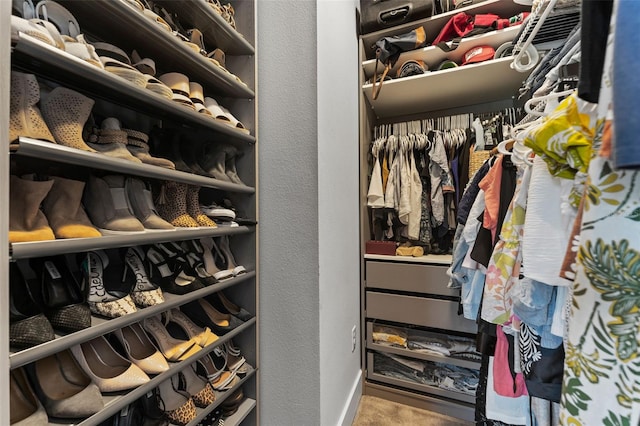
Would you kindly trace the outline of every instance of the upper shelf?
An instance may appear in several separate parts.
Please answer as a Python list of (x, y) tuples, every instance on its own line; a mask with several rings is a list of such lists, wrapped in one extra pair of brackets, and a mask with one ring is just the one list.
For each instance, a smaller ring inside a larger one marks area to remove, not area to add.
[(237, 31), (226, 21), (208, 4), (206, 0), (191, 0), (179, 2), (163, 0), (158, 2), (170, 10), (179, 14), (180, 18), (183, 18), (203, 33), (205, 46), (208, 48), (212, 45), (222, 50), (228, 55), (253, 55), (255, 50), (253, 46), (246, 40), (242, 34)]
[[(395, 76), (398, 69), (406, 60), (421, 60), (432, 70), (436, 69), (439, 64), (446, 60), (452, 60), (461, 65), (465, 53), (470, 49), (477, 46), (485, 45), (489, 45), (496, 49), (501, 45), (514, 39), (520, 30), (518, 25), (501, 30), (494, 31), (473, 37), (464, 38), (456, 49), (450, 52), (446, 52), (436, 46), (431, 46), (402, 53), (395, 65), (389, 72), (389, 76)], [(366, 78), (371, 78), (374, 73), (376, 65), (376, 59), (364, 61), (362, 65), (365, 72)], [(385, 67), (378, 63), (378, 74), (381, 74)]]
[(126, 80), (92, 65), (65, 52), (47, 45), (27, 36), (21, 36), (19, 40), (13, 49), (12, 62), (30, 72), (45, 74), (47, 78), (55, 80), (67, 86), (80, 90), (88, 95), (106, 99), (140, 111), (158, 118), (178, 119), (186, 123), (209, 129), (217, 133), (226, 142), (242, 145), (249, 143), (255, 143), (255, 137), (239, 131), (212, 118), (180, 105), (149, 90), (140, 87)]
[(146, 17), (141, 13), (121, 0), (65, 1), (60, 2), (78, 19), (83, 30), (110, 43), (123, 47), (127, 52), (135, 48), (143, 57), (151, 57), (163, 72), (180, 72), (186, 74), (190, 79), (203, 85), (206, 92), (237, 98), (255, 98), (254, 92), (231, 75), (215, 65), (203, 56), (195, 52), (185, 43), (168, 31), (163, 30), (161, 26)]
[(147, 164), (139, 164), (126, 160), (112, 157), (99, 153), (94, 153), (39, 140), (21, 137), (15, 154), (38, 158), (42, 158), (53, 161), (85, 167), (156, 179), (179, 182), (237, 193), (251, 194), (255, 192), (255, 188), (230, 182), (223, 181), (208, 177)]
[(450, 18), (460, 12), (465, 12), (471, 15), (491, 13), (496, 14), (502, 18), (509, 18), (516, 15), (521, 12), (530, 11), (531, 7), (515, 3), (511, 0), (486, 0), (486, 1), (420, 20), (407, 23), (390, 28), (371, 33), (366, 34), (361, 37), (367, 58), (371, 59), (375, 57), (375, 48), (372, 48), (379, 39), (383, 37), (397, 35), (406, 33), (418, 27), (423, 26), (426, 32), (428, 45), (433, 41)]
[(363, 90), (376, 116), (380, 119), (415, 114), (460, 107), (509, 99), (515, 95), (528, 75), (532, 70), (527, 73), (521, 73), (510, 68), (513, 57), (507, 57), (438, 71), (430, 72), (420, 75), (385, 81), (383, 85), (377, 100), (373, 100), (372, 93), (373, 84), (364, 84)]

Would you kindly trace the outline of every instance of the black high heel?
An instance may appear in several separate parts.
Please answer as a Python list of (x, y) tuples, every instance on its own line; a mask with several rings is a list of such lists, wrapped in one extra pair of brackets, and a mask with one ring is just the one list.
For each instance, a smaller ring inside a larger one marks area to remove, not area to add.
[(203, 283), (206, 287), (220, 282), (215, 277), (206, 270), (203, 257), (204, 250), (198, 241), (194, 240), (182, 241), (181, 247), (184, 251), (186, 257), (192, 270)]
[(31, 262), (36, 272), (41, 278), (41, 283), (38, 302), (43, 308), (45, 314), (54, 328), (67, 332), (75, 332), (91, 326), (91, 312), (87, 300), (86, 289), (82, 288), (81, 273), (74, 255), (60, 255), (52, 257), (33, 259)]
[(10, 296), (9, 300), (10, 310), (10, 345), (17, 349), (29, 348), (46, 342), (55, 339), (53, 327), (42, 311), (38, 307), (31, 293), (31, 288), (37, 281), (37, 277), (25, 259), (10, 263)]
[(219, 336), (232, 330), (243, 324), (243, 321), (231, 315), (219, 312), (208, 302), (204, 299), (199, 299), (181, 306), (181, 310), (195, 323), (201, 327), (209, 327), (215, 334)]
[(160, 283), (161, 290), (171, 293), (181, 295), (204, 287), (203, 283), (195, 276), (189, 273), (190, 266), (186, 258), (182, 254), (182, 249), (171, 244), (156, 244), (147, 248), (146, 253), (146, 259), (148, 263), (150, 274), (149, 278)]

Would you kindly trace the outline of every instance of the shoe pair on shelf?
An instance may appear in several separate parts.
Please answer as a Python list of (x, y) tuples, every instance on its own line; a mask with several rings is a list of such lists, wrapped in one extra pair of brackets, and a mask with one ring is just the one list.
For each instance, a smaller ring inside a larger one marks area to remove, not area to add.
[(245, 323), (237, 317), (226, 312), (222, 312), (214, 307), (207, 299), (199, 299), (181, 306), (181, 311), (185, 313), (194, 323), (201, 327), (207, 327), (213, 331), (216, 335), (223, 335)]
[(91, 326), (91, 315), (87, 299), (86, 290), (82, 287), (81, 273), (72, 255), (59, 255), (57, 256), (18, 261), (10, 263), (10, 345), (17, 349), (27, 348), (55, 339), (54, 330), (71, 333)]
[(199, 205), (199, 197), (200, 187), (179, 182), (167, 181), (162, 185), (155, 203), (162, 218), (176, 227), (194, 228), (203, 227), (209, 227), (213, 228), (217, 227), (216, 223), (201, 212)]
[(137, 311), (136, 305), (143, 308), (165, 302), (161, 288), (151, 280), (145, 265), (146, 257), (144, 250), (139, 247), (128, 247), (130, 248), (111, 249), (91, 251), (82, 255), (82, 265), (84, 284), (88, 289), (88, 300), (91, 311), (95, 314), (110, 318), (114, 318), (129, 314)]
[(213, 219), (220, 226), (225, 226), (236, 227), (241, 225), (248, 226), (252, 226), (257, 224), (257, 221), (249, 218), (235, 207), (231, 201), (227, 198), (223, 198), (222, 200), (213, 201), (207, 204), (202, 204), (201, 202), (200, 208), (203, 213)]
[[(219, 280), (222, 280), (241, 275), (247, 272), (245, 267), (237, 263), (231, 250), (228, 235), (216, 238), (208, 237), (204, 237), (199, 240), (199, 246), (196, 244), (193, 245), (198, 248), (197, 252), (202, 253), (204, 263), (206, 270)], [(199, 247), (203, 248), (200, 251)]]
[(9, 241), (13, 243), (20, 242), (51, 240), (58, 238), (79, 238), (98, 237), (102, 235), (91, 222), (82, 206), (82, 197), (85, 186), (84, 182), (58, 177), (50, 177), (39, 181), (35, 175), (28, 175), (21, 177), (11, 175), (10, 179), (9, 230)]
[(81, 418), (91, 416), (104, 408), (104, 402), (99, 388), (79, 365), (69, 349), (55, 354), (42, 358), (22, 368), (12, 370), (10, 374), (10, 409), (11, 425), (26, 426), (48, 424), (48, 417), (63, 418)]
[(160, 217), (154, 203), (150, 185), (141, 179), (119, 175), (108, 175), (100, 177), (91, 175), (84, 192), (83, 201), (89, 216), (94, 224), (106, 234), (123, 234), (148, 231), (166, 231), (175, 229), (173, 225)]
[(208, 141), (207, 137), (193, 130), (179, 129), (154, 128), (150, 133), (150, 145), (157, 154), (172, 161), (178, 170), (203, 176), (211, 177), (219, 180), (246, 186), (238, 174), (236, 165), (237, 161), (243, 154), (238, 148), (228, 145), (222, 145)]
[(122, 128), (118, 118), (110, 117), (103, 120), (100, 127), (96, 126), (90, 115), (95, 101), (77, 92), (63, 87), (55, 88), (41, 98), (41, 91), (38, 81), (34, 75), (12, 71), (10, 92), (10, 143), (16, 141), (20, 136), (43, 140), (89, 152), (98, 152), (104, 155), (137, 163), (143, 163), (171, 169), (175, 169), (175, 165), (170, 160), (154, 157), (149, 153), (148, 135), (138, 130)]

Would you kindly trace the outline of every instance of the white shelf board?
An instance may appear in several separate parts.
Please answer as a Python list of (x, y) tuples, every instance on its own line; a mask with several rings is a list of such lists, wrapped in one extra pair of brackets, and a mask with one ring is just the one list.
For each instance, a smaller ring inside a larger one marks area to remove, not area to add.
[(437, 255), (431, 254), (419, 257), (405, 256), (395, 256), (385, 255), (369, 254), (365, 254), (364, 258), (368, 260), (380, 260), (398, 262), (416, 263), (427, 264), (450, 265), (452, 261), (452, 255)]
[[(489, 45), (496, 49), (501, 45), (514, 39), (520, 30), (519, 25), (501, 30), (493, 31), (489, 33), (479, 35), (474, 37), (464, 38), (456, 49), (450, 52), (446, 52), (436, 46), (428, 46), (424, 48), (412, 50), (401, 54), (396, 64), (389, 72), (389, 76), (395, 76), (398, 69), (406, 60), (422, 60), (428, 67), (431, 70), (437, 69), (438, 65), (445, 60), (452, 60), (461, 65), (465, 53), (473, 47), (484, 45)], [(366, 60), (362, 65), (367, 79), (373, 76), (376, 64), (376, 59)], [(378, 69), (379, 74), (385, 69), (379, 62)]]
[(528, 73), (520, 73), (510, 68), (513, 57), (507, 57), (458, 67), (384, 82), (377, 100), (373, 100), (372, 94), (373, 84), (365, 84), (362, 88), (377, 118), (385, 118), (422, 113), (430, 111), (454, 108), (509, 99), (517, 93), (523, 82), (527, 77)]

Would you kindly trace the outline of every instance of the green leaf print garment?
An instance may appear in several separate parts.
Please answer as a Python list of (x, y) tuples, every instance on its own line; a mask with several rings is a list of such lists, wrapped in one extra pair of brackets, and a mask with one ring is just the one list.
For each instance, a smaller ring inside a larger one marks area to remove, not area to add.
[[(561, 406), (561, 425), (623, 426), (638, 425), (640, 420), (640, 359), (638, 355), (640, 330), (640, 191), (638, 173), (614, 169), (609, 159), (597, 156), (602, 144), (608, 144), (610, 140), (603, 140), (603, 129), (615, 121), (611, 114), (611, 76), (613, 37), (613, 22), (606, 55), (598, 111), (598, 121), (605, 124), (597, 126), (593, 149), (594, 156), (589, 165), (585, 205), (577, 254), (576, 272), (569, 316), (569, 329), (565, 347), (566, 351)], [(605, 138), (613, 132), (604, 132)]]

